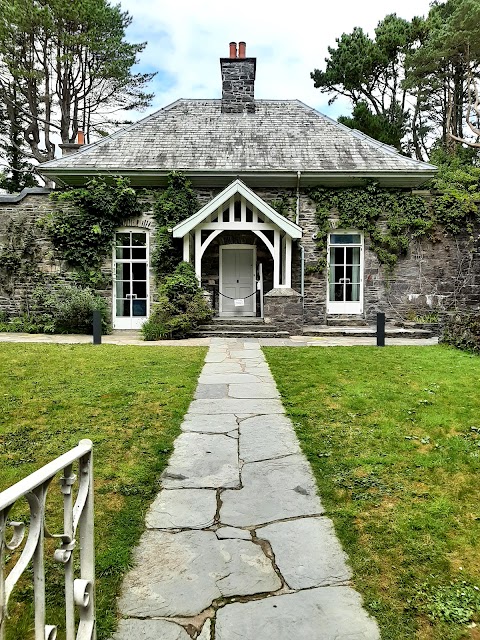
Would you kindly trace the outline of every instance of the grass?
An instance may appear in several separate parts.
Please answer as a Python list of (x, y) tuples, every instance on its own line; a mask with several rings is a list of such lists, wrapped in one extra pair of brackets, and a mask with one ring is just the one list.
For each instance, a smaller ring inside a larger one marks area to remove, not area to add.
[[(142, 530), (145, 512), (158, 487), (158, 477), (165, 467), (183, 416), (193, 395), (206, 352), (205, 348), (60, 345), (1, 344), (0, 352), (0, 491), (75, 446), (81, 438), (90, 438), (94, 444), (96, 557), (98, 639), (108, 638), (116, 625), (115, 600), (123, 574), (130, 564), (132, 550)], [(8, 627), (7, 640), (25, 640), (32, 637), (32, 586), (25, 578), (12, 595), (13, 601), (10, 611), (13, 618)], [(48, 560), (47, 623), (62, 626), (63, 598), (62, 567)], [(59, 517), (60, 491), (54, 481), (49, 490), (48, 526), (53, 532), (61, 529)], [(51, 558), (54, 546), (50, 545), (46, 557)], [(65, 637), (59, 631), (58, 640)]]
[(454, 640), (480, 637), (480, 357), (440, 346), (427, 348), (403, 347), (268, 348), (264, 351), (304, 451), (312, 465), (324, 506), (350, 558), (356, 587), (363, 595), (366, 607), (378, 619), (383, 640)]

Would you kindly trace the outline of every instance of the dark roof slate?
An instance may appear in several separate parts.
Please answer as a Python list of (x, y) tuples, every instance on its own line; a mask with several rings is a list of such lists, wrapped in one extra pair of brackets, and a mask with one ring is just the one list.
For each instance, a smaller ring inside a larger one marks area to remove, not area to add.
[(181, 99), (136, 123), (73, 154), (45, 163), (41, 168), (65, 170), (123, 170), (260, 171), (299, 171), (316, 172), (339, 171), (365, 172), (376, 171), (409, 172), (434, 170), (434, 166), (399, 155), (396, 150), (336, 122), (297, 100), (257, 100), (255, 114), (225, 114), (221, 112), (221, 100), (191, 100)]

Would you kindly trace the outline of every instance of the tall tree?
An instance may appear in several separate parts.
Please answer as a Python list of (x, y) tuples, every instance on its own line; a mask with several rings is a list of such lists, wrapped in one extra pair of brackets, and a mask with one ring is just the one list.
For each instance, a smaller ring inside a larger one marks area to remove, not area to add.
[[(0, 100), (12, 108), (18, 116), (18, 126), (32, 157), (39, 163), (55, 158), (56, 139), (66, 143), (74, 141), (79, 130), (84, 130), (88, 142), (93, 134), (101, 134), (113, 126), (119, 124), (116, 114), (129, 109), (142, 109), (150, 103), (152, 96), (144, 91), (154, 74), (132, 74), (132, 68), (145, 44), (131, 44), (125, 41), (125, 31), (131, 21), (129, 14), (103, 0), (0, 0)], [(8, 90), (14, 83), (15, 96)]]
[(465, 13), (468, 8), (480, 19), (480, 8), (475, 0), (449, 0), (444, 3), (433, 3), (426, 22), (427, 36), (421, 46), (406, 58), (406, 79), (404, 85), (408, 90), (415, 91), (422, 97), (420, 109), (424, 117), (430, 121), (435, 132), (434, 138), (443, 147), (453, 151), (457, 141), (463, 140), (466, 121), (467, 93), (479, 66), (474, 61), (472, 54), (478, 58), (478, 40), (479, 30), (474, 34), (475, 29), (472, 23), (467, 30), (459, 26), (469, 12)]
[(375, 31), (375, 39), (370, 38), (361, 28), (355, 28), (351, 34), (344, 34), (336, 40), (338, 46), (328, 48), (330, 56), (326, 60), (326, 71), (315, 69), (311, 74), (315, 86), (323, 92), (331, 95), (330, 104), (340, 95), (350, 98), (353, 108), (352, 118), (343, 118), (343, 122), (349, 126), (360, 130), (400, 149), (408, 124), (412, 122), (412, 115), (409, 111), (407, 92), (403, 86), (405, 57), (413, 49), (419, 45), (424, 35), (424, 20), (416, 17), (410, 22), (391, 14), (379, 23)]
[(32, 164), (25, 159), (25, 145), (20, 124), (20, 115), (15, 107), (16, 99), (15, 85), (11, 85), (7, 88), (10, 100), (0, 105), (0, 188), (12, 193), (19, 192), (24, 188), (38, 185)]

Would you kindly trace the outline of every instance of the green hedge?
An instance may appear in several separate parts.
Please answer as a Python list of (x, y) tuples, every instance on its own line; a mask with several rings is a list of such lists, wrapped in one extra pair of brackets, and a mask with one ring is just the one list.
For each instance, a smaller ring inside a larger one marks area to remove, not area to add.
[(480, 355), (480, 313), (473, 313), (469, 314), (456, 314), (448, 318), (445, 322), (441, 338), (442, 342), (463, 350), (475, 353)]

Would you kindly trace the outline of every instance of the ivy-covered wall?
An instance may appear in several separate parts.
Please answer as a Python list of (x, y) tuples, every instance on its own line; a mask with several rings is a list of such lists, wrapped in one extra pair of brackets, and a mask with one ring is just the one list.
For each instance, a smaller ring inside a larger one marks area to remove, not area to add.
[[(32, 190), (37, 192), (15, 197), (7, 196), (0, 196), (0, 311), (13, 318), (29, 311), (34, 291), (44, 286), (53, 287), (63, 284), (88, 284), (105, 299), (110, 310), (112, 303), (112, 255), (109, 249), (98, 271), (92, 262), (92, 283), (85, 283), (85, 274), (74, 269), (64, 260), (60, 259), (50, 239), (46, 221), (53, 216), (61, 217), (61, 212), (76, 207), (71, 203), (52, 199), (50, 190)], [(139, 212), (138, 216), (124, 219), (124, 225), (129, 226), (137, 226), (150, 231), (151, 242), (150, 249), (154, 251), (154, 221), (148, 209), (152, 209), (152, 204), (147, 204), (146, 211)], [(150, 279), (151, 300), (154, 296), (154, 280), (152, 272)]]
[[(384, 311), (389, 319), (398, 320), (444, 308), (480, 309), (480, 227), (452, 235), (437, 229), (427, 236), (409, 239), (405, 255), (400, 255), (393, 269), (381, 263), (368, 233), (365, 233), (364, 316), (369, 320), (373, 320), (377, 311)], [(66, 203), (52, 201), (47, 193), (30, 194), (16, 202), (0, 197), (0, 309), (14, 315), (22, 311), (35, 284), (46, 280), (71, 281), (74, 276), (67, 266), (56, 258), (46, 230), (37, 223), (48, 214), (60, 210)], [(300, 196), (300, 225), (303, 230), (303, 239), (298, 243), (294, 243), (293, 264), (293, 287), (300, 292), (301, 242), (305, 251), (305, 324), (320, 324), (326, 321), (327, 272), (325, 266), (325, 254), (319, 241), (318, 205), (307, 190), (302, 190)], [(296, 193), (294, 189), (255, 189), (256, 193), (283, 215), (294, 221), (296, 212)], [(152, 216), (154, 195), (149, 195), (142, 213), (125, 222), (149, 228), (154, 239), (155, 222)], [(207, 283), (215, 280), (218, 263), (218, 243), (214, 243), (205, 255), (203, 281)], [(102, 264), (103, 283), (102, 294), (111, 306), (112, 263), (108, 256)], [(199, 206), (206, 205), (221, 189), (196, 189)], [(267, 281), (269, 256), (257, 239)], [(334, 227), (340, 225), (338, 212), (331, 210), (328, 214), (328, 225)], [(386, 230), (385, 220), (377, 222), (380, 229)], [(154, 285), (152, 276), (151, 280), (153, 297)]]
[[(446, 232), (440, 223), (433, 227), (430, 233), (413, 238), (405, 231), (406, 249), (399, 254), (394, 266), (380, 262), (377, 249), (368, 232), (358, 227), (352, 227), (364, 233), (364, 318), (373, 322), (378, 311), (384, 312), (389, 320), (406, 320), (442, 309), (480, 309), (480, 228), (479, 224), (454, 234)], [(305, 324), (324, 323), (327, 319), (326, 307), (327, 283), (326, 255), (324, 250), (327, 241), (321, 239), (318, 221), (318, 203), (314, 202), (309, 191), (302, 191), (300, 201), (300, 225), (303, 230), (302, 243), (305, 249), (306, 270), (305, 285)], [(329, 230), (345, 228), (342, 224), (338, 211), (331, 209), (326, 217)], [(378, 231), (388, 237), (386, 217), (382, 215), (377, 223)], [(430, 195), (419, 196), (428, 199)]]

